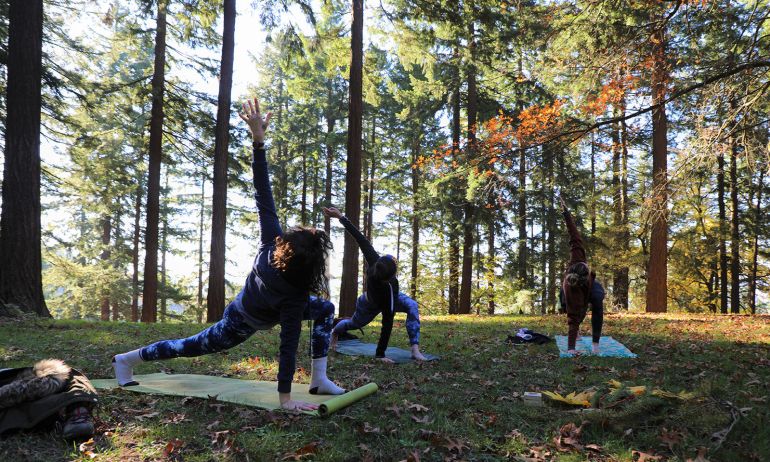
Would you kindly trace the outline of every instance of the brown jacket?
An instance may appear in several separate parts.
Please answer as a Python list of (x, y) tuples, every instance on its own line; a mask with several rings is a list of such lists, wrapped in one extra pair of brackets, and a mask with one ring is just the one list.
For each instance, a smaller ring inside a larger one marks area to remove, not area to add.
[[(580, 324), (586, 316), (591, 289), (595, 278), (595, 273), (589, 269), (589, 284), (585, 287), (572, 287), (567, 284), (566, 279), (566, 272), (563, 284), (563, 288), (569, 328), (568, 335), (568, 349), (574, 349)], [(567, 269), (578, 263), (583, 263), (588, 267), (585, 249), (582, 238), (572, 217), (569, 211), (565, 210), (563, 214), (570, 238), (569, 242), (570, 246), (570, 258)]]

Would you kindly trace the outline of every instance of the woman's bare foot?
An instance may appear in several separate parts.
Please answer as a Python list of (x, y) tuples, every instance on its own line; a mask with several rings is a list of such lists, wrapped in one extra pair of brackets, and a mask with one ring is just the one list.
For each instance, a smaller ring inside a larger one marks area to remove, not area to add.
[(412, 359), (419, 361), (426, 361), (427, 359), (419, 350), (419, 344), (415, 344), (411, 346), (411, 355)]

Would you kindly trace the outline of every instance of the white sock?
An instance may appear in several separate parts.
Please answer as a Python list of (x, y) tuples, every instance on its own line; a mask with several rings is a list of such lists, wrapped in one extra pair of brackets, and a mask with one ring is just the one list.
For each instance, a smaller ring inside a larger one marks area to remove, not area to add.
[(339, 395), (345, 393), (345, 389), (339, 387), (330, 380), (328, 378), (326, 374), (327, 362), (327, 357), (312, 359), (311, 378), (309, 389), (310, 394)]
[(115, 373), (116, 380), (120, 386), (134, 385), (139, 384), (133, 380), (133, 366), (140, 364), (143, 360), (140, 355), (140, 350), (136, 349), (122, 354), (114, 355), (112, 363)]

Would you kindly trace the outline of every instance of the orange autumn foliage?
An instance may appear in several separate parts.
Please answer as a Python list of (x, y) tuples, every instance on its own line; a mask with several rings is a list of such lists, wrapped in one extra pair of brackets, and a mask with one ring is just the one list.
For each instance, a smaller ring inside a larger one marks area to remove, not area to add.
[(552, 136), (560, 131), (565, 122), (562, 116), (564, 104), (563, 100), (556, 100), (552, 103), (547, 105), (537, 105), (531, 106), (523, 110), (519, 116), (519, 124), (515, 131), (515, 136), (521, 146), (525, 146), (529, 144), (538, 144), (546, 141)]
[(630, 89), (632, 89), (639, 78), (632, 75), (627, 75), (620, 79), (613, 79), (601, 87), (596, 95), (588, 98), (586, 102), (580, 107), (580, 111), (589, 116), (598, 116), (606, 112), (609, 106), (619, 104)]

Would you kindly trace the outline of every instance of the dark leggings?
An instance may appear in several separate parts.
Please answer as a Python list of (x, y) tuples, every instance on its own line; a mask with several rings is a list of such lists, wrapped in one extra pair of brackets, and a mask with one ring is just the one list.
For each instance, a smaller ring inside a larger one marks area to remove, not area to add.
[[(592, 326), (592, 341), (597, 344), (600, 341), (603, 324), (603, 301), (605, 297), (605, 291), (602, 285), (596, 279), (593, 284), (589, 299), (589, 304), (592, 314), (591, 322)], [(562, 287), (559, 294), (559, 300), (562, 312), (566, 312), (566, 306), (564, 300), (564, 291)]]
[[(194, 357), (229, 349), (243, 342), (256, 332), (255, 328), (246, 323), (238, 307), (231, 303), (225, 311), (222, 320), (195, 335), (181, 339), (160, 341), (140, 349), (140, 357), (146, 361), (167, 359), (179, 357)], [(334, 305), (329, 301), (311, 296), (302, 318), (314, 321), (311, 337), (311, 357), (315, 359), (327, 356), (333, 324), (334, 312)]]

